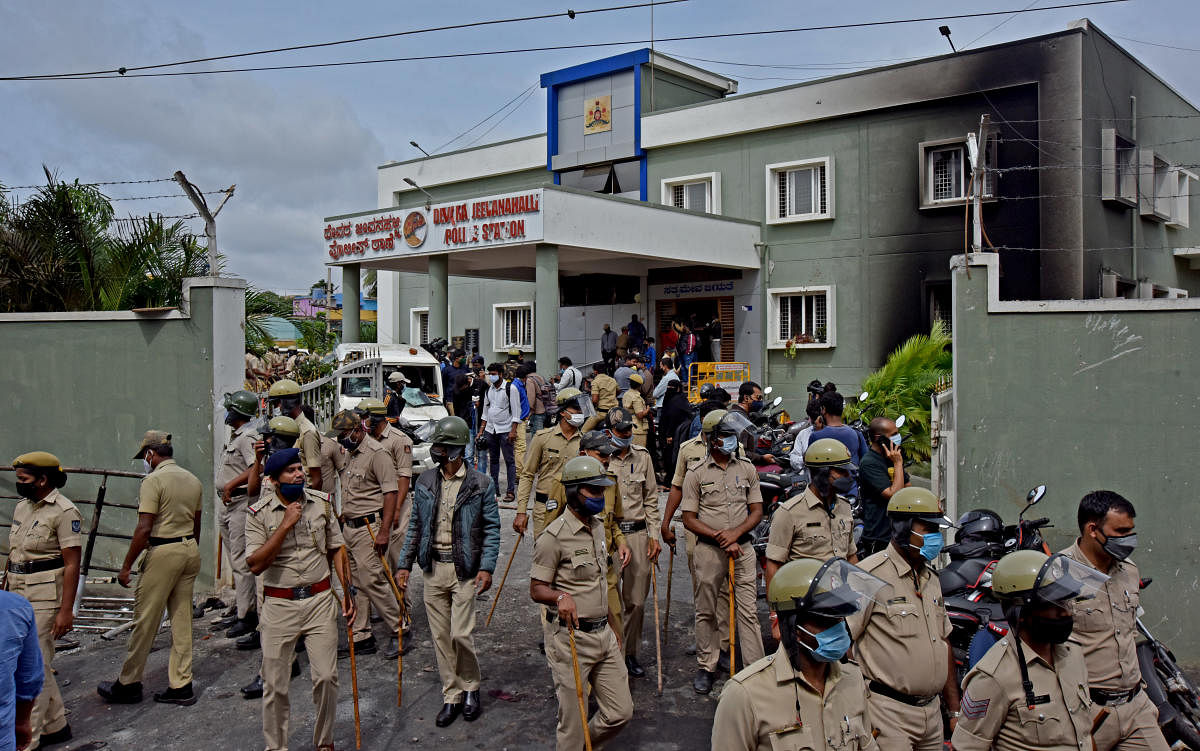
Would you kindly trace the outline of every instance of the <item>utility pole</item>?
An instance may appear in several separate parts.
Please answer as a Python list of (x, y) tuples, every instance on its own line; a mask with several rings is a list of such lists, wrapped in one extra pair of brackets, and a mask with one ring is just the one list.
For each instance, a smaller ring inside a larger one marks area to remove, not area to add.
[(971, 251), (977, 253), (981, 251), (982, 241), (982, 201), (984, 190), (984, 183), (986, 174), (984, 152), (987, 147), (987, 137), (990, 124), (990, 116), (984, 113), (980, 120), (979, 134), (969, 133), (967, 137), (967, 150), (972, 172), (971, 183), (972, 187), (973, 225)]
[(187, 179), (182, 171), (175, 171), (174, 178), (205, 222), (205, 231), (208, 241), (207, 249), (209, 269), (209, 275), (214, 276), (219, 275), (217, 242), (216, 237), (216, 216), (233, 194), (237, 185), (232, 185), (224, 191), (224, 198), (214, 211), (210, 211), (202, 193), (195, 188)]

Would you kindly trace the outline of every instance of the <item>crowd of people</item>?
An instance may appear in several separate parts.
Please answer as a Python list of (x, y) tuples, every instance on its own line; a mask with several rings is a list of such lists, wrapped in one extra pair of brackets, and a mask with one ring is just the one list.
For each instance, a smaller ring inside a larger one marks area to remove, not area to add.
[(264, 390), (272, 383), (280, 379), (289, 378), (295, 380), (299, 369), (305, 362), (318, 361), (320, 357), (294, 346), (286, 347), (272, 346), (265, 350), (261, 357), (250, 350), (246, 350), (244, 360), (245, 367), (244, 378), (246, 383), (256, 391)]

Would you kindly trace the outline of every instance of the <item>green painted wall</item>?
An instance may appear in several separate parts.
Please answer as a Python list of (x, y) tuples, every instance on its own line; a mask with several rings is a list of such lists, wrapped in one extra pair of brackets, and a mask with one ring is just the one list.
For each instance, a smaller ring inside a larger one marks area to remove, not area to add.
[(1049, 516), (1057, 526), (1047, 531), (1048, 542), (1055, 551), (1068, 546), (1076, 536), (1075, 515), (1079, 499), (1092, 489), (1113, 489), (1130, 499), (1138, 509), (1139, 550), (1134, 556), (1142, 574), (1156, 580), (1143, 596), (1147, 625), (1188, 663), (1200, 663), (1200, 632), (1194, 625), (1200, 609), (1197, 580), (1200, 555), (1196, 543), (1200, 528), (1195, 472), (1195, 433), (1200, 421), (1200, 399), (1195, 374), (1200, 367), (1200, 309), (1183, 303), (1171, 310), (1101, 310), (1069, 312), (988, 313), (988, 273), (979, 265), (972, 267), (970, 279), (961, 270), (954, 273), (956, 326), (954, 332), (958, 491), (957, 512), (986, 506), (1012, 522), (1029, 487), (1045, 483), (1049, 493), (1035, 516)]
[[(717, 91), (655, 67), (652, 77), (649, 65), (643, 67), (643, 73), (641, 83), (641, 94), (644, 112), (659, 111), (709, 101), (721, 98)], [(653, 78), (653, 92), (650, 84)]]

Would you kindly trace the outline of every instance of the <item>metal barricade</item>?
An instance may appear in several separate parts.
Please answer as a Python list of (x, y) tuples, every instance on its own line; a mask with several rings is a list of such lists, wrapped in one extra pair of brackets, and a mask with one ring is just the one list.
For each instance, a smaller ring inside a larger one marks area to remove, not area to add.
[(712, 384), (724, 389), (736, 399), (738, 388), (742, 382), (750, 380), (750, 371), (749, 364), (744, 362), (692, 362), (688, 370), (687, 377), (687, 395), (689, 402), (696, 404), (701, 401), (700, 392), (703, 385)]
[[(382, 398), (384, 385), (382, 357), (376, 356), (349, 361), (329, 375), (301, 384), (301, 398), (303, 403), (312, 407), (315, 417), (314, 422), (319, 430), (328, 430), (333, 416), (339, 409), (340, 397), (344, 389), (344, 383), (349, 379), (356, 379), (347, 386), (353, 390), (353, 396)], [(258, 394), (261, 404), (265, 405), (269, 389), (264, 389)]]

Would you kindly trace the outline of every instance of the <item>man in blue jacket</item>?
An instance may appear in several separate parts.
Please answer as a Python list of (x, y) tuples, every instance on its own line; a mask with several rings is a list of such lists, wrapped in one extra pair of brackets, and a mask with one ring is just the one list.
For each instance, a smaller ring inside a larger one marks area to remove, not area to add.
[(430, 454), (439, 470), (423, 472), (415, 485), (413, 506), (405, 540), (397, 565), (397, 584), (405, 589), (414, 559), (424, 572), (423, 597), (442, 683), (444, 703), (434, 722), (439, 727), (448, 727), (460, 714), (469, 722), (480, 717), (480, 671), (472, 636), (475, 623), (475, 596), (489, 590), (500, 547), (500, 525), (495, 485), (487, 475), (466, 467), (464, 453), (470, 438), (468, 425), (460, 417), (450, 416), (439, 420), (432, 435)]

